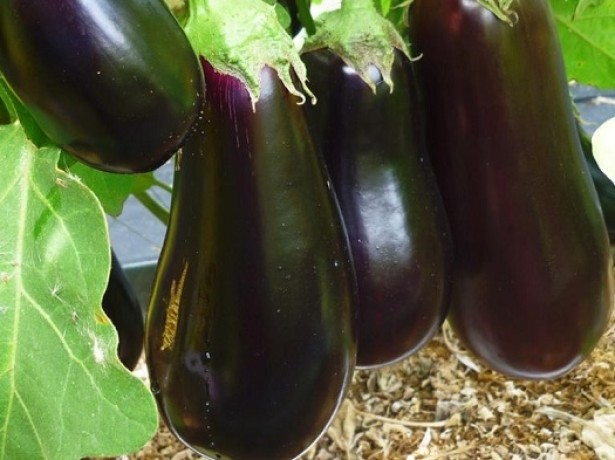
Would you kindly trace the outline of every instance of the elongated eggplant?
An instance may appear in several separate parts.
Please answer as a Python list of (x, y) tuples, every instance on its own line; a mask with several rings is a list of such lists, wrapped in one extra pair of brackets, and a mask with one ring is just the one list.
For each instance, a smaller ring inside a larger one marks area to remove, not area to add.
[(422, 55), (419, 65), (423, 81), (427, 120), (428, 145), (450, 222), (455, 250), (453, 286), (450, 321), (466, 345), (496, 371), (521, 378), (554, 378), (569, 372), (590, 353), (605, 329), (612, 307), (611, 264), (606, 230), (594, 187), (585, 164), (574, 121), (560, 47), (547, 0), (519, 0), (510, 4), (513, 27), (498, 18), (475, 0), (415, 0), (410, 11), (411, 40), (415, 53)]
[(231, 76), (217, 73), (208, 63), (203, 64), (208, 88), (207, 102), (196, 132), (188, 138), (177, 166), (169, 227), (156, 276), (146, 326), (146, 354), (154, 394), (169, 428), (186, 444), (210, 458), (254, 459), (291, 459), (305, 451), (326, 427), (343, 398), (354, 367), (356, 342), (354, 321), (356, 293), (355, 280), (342, 221), (310, 138), (301, 108), (281, 84), (276, 73), (266, 66), (261, 73), (261, 95), (254, 108), (244, 84)]
[(0, 71), (49, 138), (83, 161), (96, 168), (114, 172), (140, 172), (154, 169), (166, 161), (176, 151), (195, 120), (203, 90), (203, 79), (198, 60), (180, 26), (162, 0), (6, 0), (0, 3)]
[(114, 252), (112, 250), (112, 262), (109, 280), (102, 302), (102, 308), (117, 330), (119, 338), (118, 349), (118, 355), (120, 360), (127, 369), (134, 370), (143, 351), (144, 335), (144, 316), (135, 293), (127, 278), (121, 265)]
[(351, 246), (358, 284), (359, 308), (357, 365), (365, 367), (381, 366), (400, 359), (418, 350), (435, 334), (445, 317), (448, 308), (452, 251), (449, 229), (443, 206), (425, 148), (421, 111), (411, 63), (398, 51), (391, 74), (394, 87), (392, 94), (375, 65), (371, 67), (372, 82), (376, 87), (375, 94), (356, 72), (329, 50), (321, 50), (304, 54), (310, 85), (318, 100), (317, 105), (304, 105), (310, 126), (321, 148), (343, 214)]

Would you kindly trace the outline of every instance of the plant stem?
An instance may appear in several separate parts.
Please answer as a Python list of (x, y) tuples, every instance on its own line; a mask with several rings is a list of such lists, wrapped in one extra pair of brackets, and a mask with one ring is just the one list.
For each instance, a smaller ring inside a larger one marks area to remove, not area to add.
[(169, 193), (172, 193), (172, 186), (154, 177), (154, 185)]
[(298, 16), (301, 23), (305, 29), (308, 35), (313, 35), (316, 30), (313, 18), (310, 11), (310, 0), (295, 0), (295, 3), (298, 10)]
[(166, 226), (169, 220), (169, 212), (164, 205), (157, 200), (152, 197), (146, 192), (137, 192), (133, 194), (138, 201), (157, 218), (160, 222)]

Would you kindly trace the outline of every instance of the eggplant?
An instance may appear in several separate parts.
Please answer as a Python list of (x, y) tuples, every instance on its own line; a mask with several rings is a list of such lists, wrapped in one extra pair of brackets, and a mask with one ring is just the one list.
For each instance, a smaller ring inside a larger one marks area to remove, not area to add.
[(418, 62), (427, 113), (428, 147), (451, 227), (454, 245), (453, 286), (449, 322), (464, 343), (493, 369), (513, 377), (536, 379), (556, 378), (572, 370), (591, 352), (606, 328), (613, 302), (612, 276), (608, 237), (597, 196), (584, 160), (573, 115), (562, 56), (551, 11), (547, 0), (520, 0), (512, 3), (512, 27), (474, 0), (415, 0), (410, 9), (410, 38), (415, 54), (423, 56)]
[(176, 167), (170, 221), (156, 274), (146, 325), (146, 355), (152, 387), (162, 415), (171, 431), (189, 447), (210, 458), (287, 460), (303, 453), (326, 428), (343, 399), (353, 371), (356, 352), (356, 285), (342, 220), (323, 168), (310, 137), (302, 110), (271, 68), (266, 67), (260, 72), (261, 94), (254, 107), (244, 84), (234, 77), (216, 72), (207, 62), (203, 61), (208, 94), (197, 128), (186, 141)]
[(112, 172), (129, 173), (151, 171), (167, 161), (178, 148), (195, 120), (204, 89), (202, 75), (198, 60), (177, 21), (162, 0), (6, 0), (0, 3), (0, 71), (49, 139), (94, 168)]
[(316, 105), (304, 105), (309, 125), (321, 150), (337, 196), (349, 237), (358, 284), (359, 308), (357, 366), (376, 367), (397, 361), (414, 353), (433, 337), (446, 316), (449, 300), (452, 253), (451, 239), (445, 212), (425, 147), (422, 112), (411, 62), (397, 50), (391, 74), (394, 85), (392, 93), (376, 66), (370, 66), (370, 77), (376, 89), (375, 94), (354, 69), (328, 49), (304, 53), (302, 58), (306, 64), (311, 88), (318, 100)]
[(117, 351), (119, 359), (127, 369), (134, 370), (142, 354), (144, 339), (144, 315), (135, 293), (115, 253), (112, 250), (112, 262), (109, 280), (102, 301), (103, 310), (117, 330), (119, 339)]

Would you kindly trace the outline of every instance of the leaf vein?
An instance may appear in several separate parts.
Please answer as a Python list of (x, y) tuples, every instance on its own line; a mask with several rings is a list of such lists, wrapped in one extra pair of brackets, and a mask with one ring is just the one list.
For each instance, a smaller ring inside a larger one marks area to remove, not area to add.
[[(22, 180), (21, 185), (22, 189), (21, 198), (19, 205), (18, 230), (15, 255), (15, 276), (17, 280), (21, 280), (21, 272), (23, 260), (23, 256), (28, 203), (29, 203), (27, 189), (28, 181)], [(19, 294), (19, 290), (16, 286), (15, 311), (13, 321), (13, 331), (11, 345), (11, 349), (9, 353), (8, 366), (9, 369), (15, 369), (18, 341), (18, 335), (21, 306), (21, 297)], [(10, 372), (9, 396), (5, 418), (2, 429), (3, 433), (2, 448), (6, 448), (7, 442), (8, 430), (9, 422), (15, 395), (15, 371)], [(27, 154), (22, 156), (22, 162), (21, 166), (24, 171), (28, 171), (32, 160), (32, 156)], [(2, 452), (4, 458), (4, 449)]]
[(18, 184), (21, 178), (21, 176), (17, 176), (14, 181), (7, 185), (5, 191), (6, 192), (1, 195), (0, 196), (0, 203), (4, 203), (4, 201), (6, 198), (10, 193)]
[(118, 408), (117, 404), (110, 401), (97, 384), (96, 380), (85, 364), (75, 355), (70, 347), (66, 342), (61, 332), (53, 322), (44, 309), (24, 289), (23, 293), (24, 297), (30, 302), (35, 309), (51, 327), (67, 352), (68, 356), (81, 368), (101, 399), (107, 402), (112, 406)]
[(604, 48), (594, 41), (580, 30), (579, 28), (573, 27), (574, 21), (567, 20), (558, 15), (556, 16), (557, 20), (563, 24), (569, 31), (575, 35), (582, 41), (583, 41), (589, 45), (595, 50), (606, 56), (611, 60), (615, 60), (615, 52), (611, 53), (604, 46)]
[(84, 273), (83, 268), (79, 254), (78, 248), (73, 235), (67, 227), (65, 221), (65, 219), (58, 215), (58, 214), (48, 199), (44, 196), (42, 192), (35, 182), (30, 181), (30, 186), (31, 190), (57, 221), (62, 229), (68, 240), (73, 251), (76, 256), (77, 263), (79, 264), (79, 273)]
[(17, 400), (21, 406), (32, 428), (36, 441), (40, 448), (41, 454), (43, 454), (45, 459), (49, 457), (44, 454), (45, 448), (41, 439), (40, 434), (39, 434), (35, 423), (28, 408), (20, 394), (18, 390), (15, 390), (15, 395)]

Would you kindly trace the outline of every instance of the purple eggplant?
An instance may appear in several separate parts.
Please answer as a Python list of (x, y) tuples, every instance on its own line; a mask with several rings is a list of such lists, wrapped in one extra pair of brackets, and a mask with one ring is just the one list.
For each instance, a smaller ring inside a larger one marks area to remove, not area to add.
[(371, 79), (376, 88), (375, 94), (358, 74), (331, 51), (321, 50), (304, 54), (310, 85), (318, 100), (316, 106), (304, 105), (311, 130), (322, 151), (346, 225), (357, 275), (359, 298), (358, 348), (357, 365), (365, 367), (381, 366), (403, 358), (417, 351), (437, 332), (446, 315), (449, 299), (452, 250), (447, 220), (425, 147), (422, 114), (411, 62), (401, 53), (397, 52), (391, 75), (394, 86), (392, 93), (375, 66), (371, 67)]
[(583, 157), (571, 105), (565, 71), (554, 20), (547, 0), (519, 0), (511, 3), (510, 24), (499, 19), (476, 0), (415, 0), (410, 9), (410, 31), (414, 52), (422, 56), (417, 63), (424, 86), (429, 151), (449, 218), (455, 250), (450, 321), (465, 344), (492, 368), (509, 376), (539, 379), (554, 378), (569, 372), (591, 352), (608, 325), (613, 302), (611, 258), (607, 233), (599, 202)]
[(110, 319), (117, 331), (119, 340), (117, 350), (120, 361), (128, 370), (133, 370), (137, 364), (143, 351), (144, 333), (144, 315), (135, 293), (121, 265), (114, 252), (112, 250), (112, 262), (109, 280), (102, 302), (102, 306), (105, 313)]
[(187, 140), (177, 164), (170, 221), (154, 283), (146, 327), (146, 353), (153, 392), (168, 426), (186, 445), (211, 458), (286, 460), (302, 454), (324, 431), (342, 401), (355, 364), (355, 280), (343, 224), (296, 98), (285, 89), (275, 72), (267, 67), (261, 71), (261, 96), (254, 108), (247, 89), (238, 79), (215, 71), (208, 63), (204, 64), (208, 94), (197, 129)]
[(178, 148), (195, 120), (203, 91), (203, 82), (198, 60), (180, 26), (162, 0), (5, 0), (0, 3), (0, 72), (48, 137), (85, 163), (101, 170), (130, 173), (151, 170), (163, 164)]

